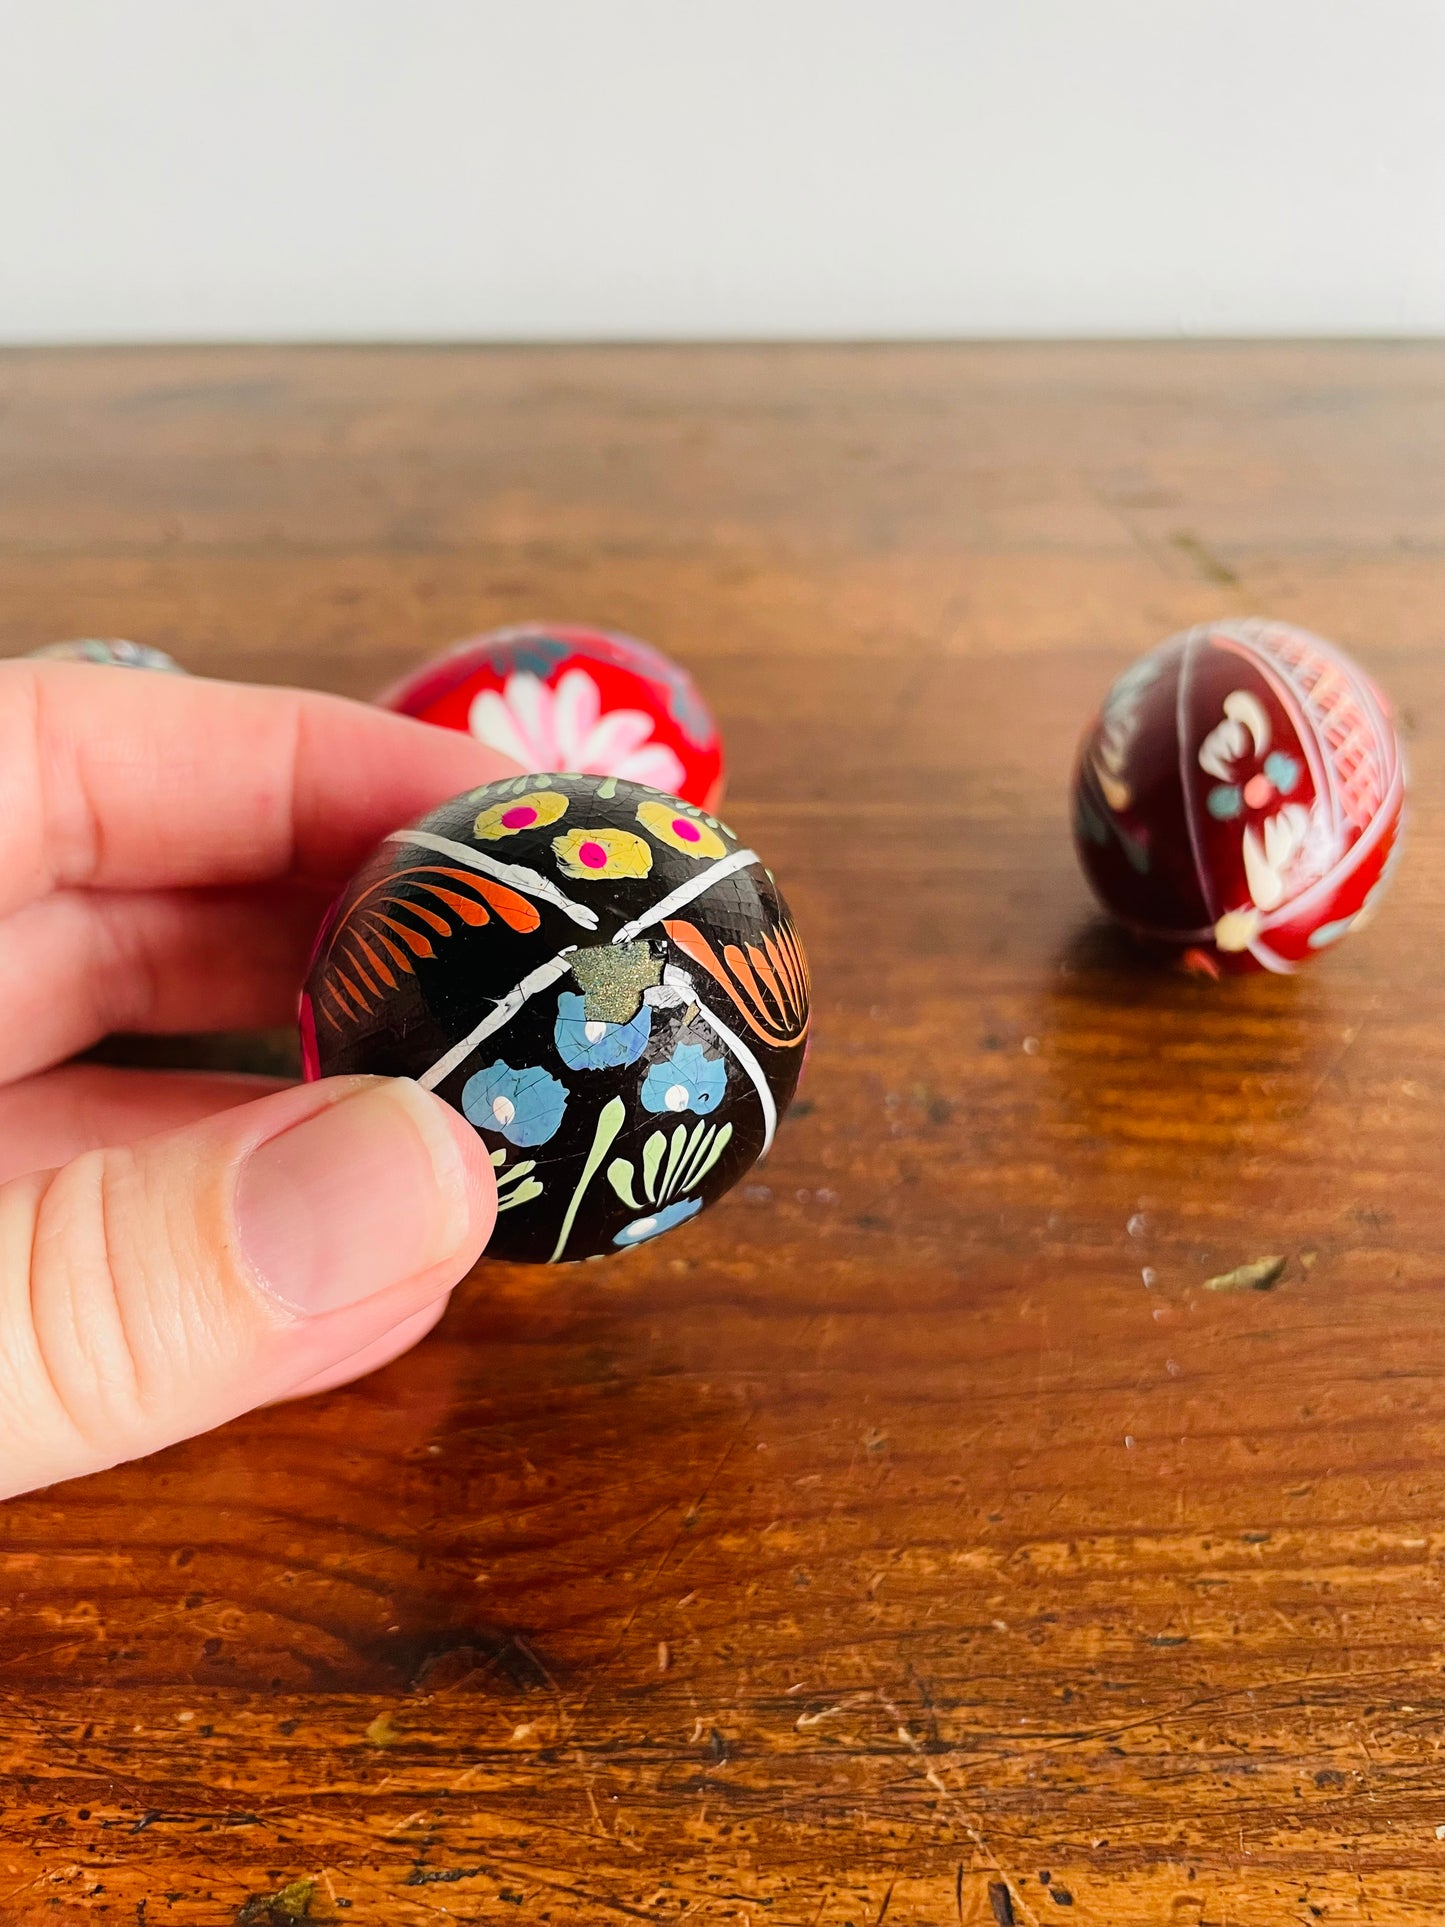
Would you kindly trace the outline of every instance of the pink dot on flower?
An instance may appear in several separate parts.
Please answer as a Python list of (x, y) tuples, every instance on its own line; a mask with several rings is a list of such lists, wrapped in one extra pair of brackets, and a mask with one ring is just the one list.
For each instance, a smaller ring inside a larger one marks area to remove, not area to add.
[(509, 829), (519, 829), (527, 827), (536, 822), (538, 813), (534, 807), (522, 805), (508, 809), (501, 818), (502, 825)]
[(688, 819), (680, 818), (674, 818), (672, 824), (673, 833), (682, 839), (689, 842), (696, 842), (700, 840), (700, 832), (697, 826)]
[(1245, 786), (1243, 792), (1244, 801), (1250, 808), (1259, 808), (1268, 802), (1273, 792), (1273, 785), (1268, 777), (1261, 773), (1253, 776)]
[(587, 841), (580, 845), (577, 853), (579, 861), (588, 868), (595, 869), (605, 868), (607, 861), (607, 852), (602, 845), (594, 841)]

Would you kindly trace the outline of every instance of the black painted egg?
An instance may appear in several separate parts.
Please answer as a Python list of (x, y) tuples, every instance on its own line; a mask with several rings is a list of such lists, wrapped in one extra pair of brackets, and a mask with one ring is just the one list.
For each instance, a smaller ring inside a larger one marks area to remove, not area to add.
[(771, 872), (711, 814), (620, 778), (548, 774), (505, 780), (458, 798), (384, 841), (333, 908), (319, 938), (300, 1011), (307, 1077), (348, 1073), (410, 1076), (442, 1095), (469, 1119), (489, 1147), (499, 1189), (499, 1215), (488, 1255), (518, 1262), (561, 1262), (623, 1250), (685, 1222), (731, 1187), (766, 1151), (797, 1082), (808, 1021), (808, 969), (786, 905)]

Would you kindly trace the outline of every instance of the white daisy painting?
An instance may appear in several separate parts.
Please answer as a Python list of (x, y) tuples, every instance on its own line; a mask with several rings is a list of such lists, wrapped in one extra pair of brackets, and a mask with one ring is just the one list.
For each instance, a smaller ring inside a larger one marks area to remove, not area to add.
[(596, 683), (583, 669), (572, 667), (552, 687), (530, 672), (517, 670), (508, 676), (502, 691), (481, 690), (469, 711), (469, 730), (481, 742), (516, 761), (524, 770), (616, 776), (674, 794), (684, 779), (684, 768), (672, 748), (654, 740), (654, 720), (641, 710), (625, 708), (604, 711)]

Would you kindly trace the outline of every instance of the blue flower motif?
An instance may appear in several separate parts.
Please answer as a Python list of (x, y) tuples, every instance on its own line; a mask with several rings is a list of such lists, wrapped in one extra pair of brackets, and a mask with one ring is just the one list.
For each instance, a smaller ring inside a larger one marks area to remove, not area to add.
[(673, 665), (667, 664), (668, 704), (669, 712), (691, 744), (698, 748), (707, 743), (714, 735), (714, 726), (696, 691)]
[(1311, 949), (1321, 949), (1337, 941), (1349, 931), (1356, 919), (1354, 915), (1345, 918), (1325, 923), (1312, 931), (1307, 940)]
[(624, 1024), (586, 1020), (584, 996), (574, 993), (562, 993), (558, 999), (558, 1012), (554, 1034), (557, 1049), (567, 1067), (576, 1070), (592, 1070), (631, 1065), (640, 1058), (650, 1037), (652, 1014), (648, 1004), (641, 1004), (636, 1014)]
[(1281, 795), (1289, 795), (1295, 788), (1300, 780), (1301, 766), (1296, 758), (1284, 752), (1276, 751), (1266, 757), (1263, 768), (1266, 776)]
[(695, 1216), (703, 1208), (701, 1199), (692, 1198), (669, 1205), (652, 1215), (634, 1220), (615, 1234), (613, 1241), (616, 1246), (627, 1248), (649, 1240), (671, 1229)]
[(709, 1058), (698, 1044), (679, 1043), (669, 1057), (651, 1065), (643, 1081), (641, 1099), (644, 1108), (653, 1113), (690, 1111), (707, 1112), (715, 1108), (725, 1090), (727, 1075), (726, 1066), (722, 1058)]
[(1239, 816), (1243, 808), (1242, 792), (1237, 785), (1222, 785), (1210, 790), (1206, 800), (1208, 811), (1216, 820), (1230, 820)]
[(1103, 819), (1081, 793), (1076, 799), (1075, 822), (1076, 833), (1080, 839), (1101, 847), (1108, 846), (1108, 829)]
[(502, 680), (519, 670), (529, 673), (544, 681), (556, 665), (575, 651), (572, 644), (541, 634), (532, 633), (524, 628), (519, 631), (505, 630), (488, 639), (493, 645), (482, 660)]
[(463, 1114), (479, 1131), (498, 1133), (515, 1146), (535, 1146), (549, 1141), (560, 1127), (567, 1102), (566, 1087), (540, 1067), (514, 1069), (500, 1059), (468, 1079), (462, 1093)]

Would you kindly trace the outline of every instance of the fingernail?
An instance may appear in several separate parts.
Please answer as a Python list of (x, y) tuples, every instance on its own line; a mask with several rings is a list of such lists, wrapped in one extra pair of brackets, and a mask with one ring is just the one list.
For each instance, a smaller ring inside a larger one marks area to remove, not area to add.
[(314, 1316), (356, 1303), (453, 1262), (437, 1282), (438, 1292), (451, 1286), (476, 1256), (484, 1233), (473, 1194), (485, 1156), (471, 1147), (481, 1141), (447, 1107), (409, 1080), (371, 1079), (252, 1152), (238, 1179), (236, 1214), (241, 1246), (265, 1288), (292, 1309)]

